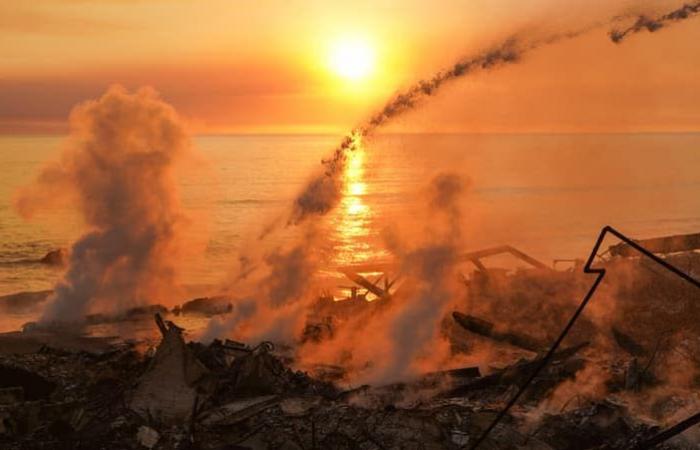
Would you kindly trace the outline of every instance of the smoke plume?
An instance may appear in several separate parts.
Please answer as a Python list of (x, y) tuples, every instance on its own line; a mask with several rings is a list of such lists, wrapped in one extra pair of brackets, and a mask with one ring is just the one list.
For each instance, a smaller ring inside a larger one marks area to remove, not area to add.
[(638, 33), (645, 30), (649, 32), (655, 32), (671, 23), (681, 21), (693, 17), (700, 12), (700, 0), (696, 2), (684, 5), (680, 8), (655, 18), (651, 18), (643, 15), (638, 17), (635, 23), (626, 29), (620, 30), (612, 30), (609, 34), (612, 41), (616, 43), (622, 42), (628, 35)]
[(29, 216), (34, 210), (58, 197), (71, 200), (89, 230), (73, 244), (70, 253), (69, 266), (63, 278), (55, 287), (53, 297), (42, 318), (44, 322), (80, 320), (93, 305), (115, 310), (162, 300), (171, 292), (176, 283), (177, 237), (184, 218), (178, 200), (173, 172), (175, 166), (189, 151), (190, 145), (186, 131), (173, 108), (159, 99), (154, 90), (142, 89), (133, 94), (120, 87), (111, 87), (103, 96), (96, 100), (86, 102), (73, 109), (70, 119), (71, 132), (60, 159), (46, 166), (31, 185), (21, 191), (16, 204), (22, 215)]

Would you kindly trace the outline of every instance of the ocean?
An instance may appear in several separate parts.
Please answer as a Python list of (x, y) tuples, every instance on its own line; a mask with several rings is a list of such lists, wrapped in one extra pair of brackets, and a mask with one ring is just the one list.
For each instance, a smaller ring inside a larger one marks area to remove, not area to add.
[[(364, 141), (362, 153), (353, 164), (341, 206), (325, 219), (319, 219), (335, 253), (334, 265), (368, 262), (390, 257), (386, 244), (387, 236), (410, 227), (410, 239), (419, 240), (423, 224), (431, 222), (423, 194), (433, 177), (444, 172), (458, 173), (468, 181), (469, 189), (461, 208), (465, 251), (509, 243), (548, 264), (554, 259), (586, 258), (601, 226), (612, 225), (635, 238), (700, 231), (700, 134), (517, 134), (490, 135), (458, 134), (385, 134)], [(240, 249), (255, 245), (262, 228), (273, 220), (284, 221), (295, 196), (341, 138), (333, 135), (237, 135), (233, 136), (197, 136), (193, 140), (197, 160), (180, 173), (179, 184), (183, 208), (194, 225), (192, 239), (203, 242), (200, 256), (183, 261), (183, 281), (193, 294), (214, 292), (229, 278)], [(30, 220), (21, 219), (12, 205), (16, 190), (29, 183), (43, 163), (57, 158), (66, 140), (60, 136), (5, 136), (0, 139), (0, 295), (50, 289), (61, 276), (63, 271), (37, 262), (49, 250), (68, 247), (86, 228), (72, 205), (66, 204), (42, 211)]]

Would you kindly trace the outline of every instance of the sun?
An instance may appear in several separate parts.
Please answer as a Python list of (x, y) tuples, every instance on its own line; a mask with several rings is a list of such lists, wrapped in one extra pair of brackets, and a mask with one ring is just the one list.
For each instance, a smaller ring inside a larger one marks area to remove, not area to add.
[(350, 39), (340, 40), (331, 46), (329, 58), (330, 66), (331, 70), (338, 76), (347, 80), (355, 81), (367, 78), (373, 72), (375, 63), (375, 53), (372, 47), (366, 40), (357, 39)]

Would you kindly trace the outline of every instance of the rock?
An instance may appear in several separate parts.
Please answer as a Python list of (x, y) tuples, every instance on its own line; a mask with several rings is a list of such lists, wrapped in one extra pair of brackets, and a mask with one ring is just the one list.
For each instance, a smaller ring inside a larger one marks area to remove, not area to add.
[(194, 299), (185, 303), (180, 307), (175, 309), (174, 312), (186, 315), (196, 315), (211, 316), (225, 314), (232, 311), (232, 304), (230, 298), (223, 296), (215, 296), (213, 297), (204, 297)]
[(111, 323), (143, 319), (151, 317), (155, 314), (165, 314), (169, 311), (165, 306), (158, 304), (151, 305), (147, 305), (131, 308), (125, 311), (115, 314), (93, 314), (87, 315), (85, 319), (87, 323), (92, 324)]
[(37, 262), (48, 265), (53, 266), (64, 266), (67, 261), (67, 254), (66, 250), (62, 249), (58, 249), (50, 251)]

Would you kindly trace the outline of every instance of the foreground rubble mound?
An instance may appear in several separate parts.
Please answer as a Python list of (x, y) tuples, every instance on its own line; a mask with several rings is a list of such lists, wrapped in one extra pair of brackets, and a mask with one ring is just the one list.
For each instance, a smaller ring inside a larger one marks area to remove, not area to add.
[[(699, 283), (692, 277), (689, 282), (659, 268), (674, 262), (696, 276), (699, 259), (700, 234), (652, 239), (643, 243), (667, 255), (654, 261), (640, 257), (634, 241), (610, 247), (597, 262), (610, 273), (597, 293), (608, 306), (582, 318), (556, 338), (563, 321), (589, 283), (576, 260), (571, 270), (558, 271), (508, 245), (464, 254), (461, 259), (477, 268), (470, 277), (462, 276), (467, 291), (438, 323), (452, 356), (479, 356), (479, 366), (459, 366), (382, 386), (349, 386), (353, 373), (343, 365), (303, 364), (313, 375), (295, 369), (295, 349), (262, 342), (252, 347), (237, 341), (186, 342), (183, 328), (161, 317), (168, 309), (158, 305), (135, 308), (117, 316), (89, 316), (85, 323), (124, 322), (154, 315), (161, 341), (155, 346), (73, 334), (69, 329), (27, 325), (23, 332), (0, 334), (0, 449), (100, 449), (295, 450), (474, 449), (536, 450), (697, 449), (697, 430), (680, 434), (700, 423), (698, 386), (700, 369)], [(351, 317), (370, 318), (400, 301), (411, 283), (402, 284), (391, 267), (345, 270), (345, 274), (354, 284), (350, 297), (341, 302), (324, 295), (312, 310), (298, 344), (317, 345), (332, 339)], [(229, 297), (200, 297), (173, 310), (174, 315), (209, 316), (234, 313)], [(508, 252), (530, 267), (513, 271), (485, 266), (481, 259)], [(38, 305), (46, 293), (27, 293), (0, 299), (7, 311), (22, 306), (22, 298)], [(373, 282), (364, 275), (376, 270), (383, 274)], [(490, 360), (477, 350), (492, 349), (496, 357)]]
[[(10, 354), (0, 357), (0, 447), (4, 449), (271, 449), (467, 449), (501, 409), (504, 397), (528, 371), (537, 357), (484, 376), (474, 367), (429, 374), (413, 382), (377, 387), (363, 386), (348, 391), (290, 368), (268, 342), (252, 348), (234, 341), (215, 341), (211, 344), (185, 343), (182, 329), (155, 316), (163, 338), (154, 352), (140, 352), (132, 345), (118, 345), (102, 351), (61, 350), (44, 346), (39, 351)], [(626, 407), (610, 402), (581, 405), (557, 415), (544, 414), (533, 423), (530, 406), (523, 406), (496, 427), (480, 449), (626, 449), (658, 432), (658, 428), (632, 418)], [(571, 377), (562, 367), (573, 366), (581, 347), (561, 350), (554, 368), (543, 374), (530, 397), (533, 405), (555, 385)], [(692, 448), (679, 443), (664, 448)]]

